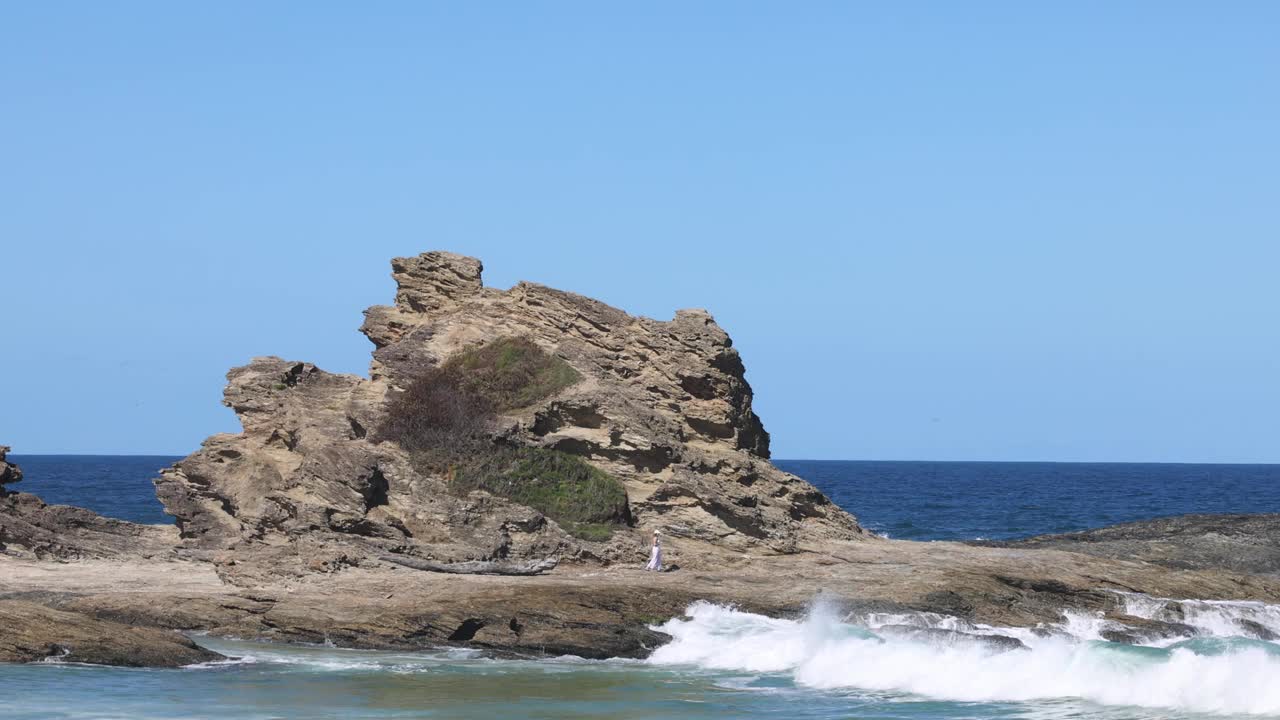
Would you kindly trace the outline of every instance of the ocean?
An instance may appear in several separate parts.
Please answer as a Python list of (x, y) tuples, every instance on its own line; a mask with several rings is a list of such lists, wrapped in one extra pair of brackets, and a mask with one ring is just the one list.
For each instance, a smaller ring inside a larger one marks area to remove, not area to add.
[[(644, 661), (588, 661), (575, 658), (497, 660), (459, 649), (396, 653), (199, 638), (199, 642), (239, 660), (175, 670), (120, 669), (51, 663), (0, 666), (0, 686), (7, 688), (0, 718), (223, 718), (239, 720), (280, 718), (893, 718), (1065, 720), (1069, 718), (1133, 719), (1280, 718), (1280, 644), (1239, 637), (1237, 620), (1252, 620), (1280, 634), (1280, 607), (1253, 603), (1185, 602), (1186, 622), (1199, 630), (1194, 638), (1130, 647), (1102, 640), (1103, 620), (1089, 615), (1067, 615), (1052, 636), (1014, 629), (995, 629), (1023, 640), (1030, 651), (998, 652), (978, 646), (928, 644), (901, 638), (881, 629), (899, 625), (976, 630), (955, 618), (926, 614), (849, 616), (817, 599), (806, 618), (773, 619), (699, 602), (660, 628), (675, 639)], [(782, 460), (776, 464), (809, 480), (879, 533), (914, 540), (999, 539), (1090, 528), (1119, 522), (1194, 512), (1280, 512), (1280, 466), (1008, 463), (846, 462)], [(12, 456), (27, 475), (17, 488), (39, 494), (47, 501), (80, 504), (105, 514), (141, 522), (167, 522), (149, 480), (174, 457)], [(1149, 618), (1160, 611), (1162, 601), (1135, 595), (1123, 597), (1128, 613)]]
[[(837, 504), (855, 514), (870, 530), (897, 539), (924, 540), (1005, 539), (1072, 531), (1155, 517), (1193, 513), (1239, 513), (1280, 512), (1280, 465), (1210, 465), (1176, 464), (775, 460), (776, 465), (815, 484)], [(160, 470), (182, 458), (170, 456), (13, 455), (9, 457), (24, 469), (26, 479), (14, 489), (35, 493), (51, 504), (78, 504), (105, 515), (142, 523), (171, 523), (157, 499), (151, 481)]]

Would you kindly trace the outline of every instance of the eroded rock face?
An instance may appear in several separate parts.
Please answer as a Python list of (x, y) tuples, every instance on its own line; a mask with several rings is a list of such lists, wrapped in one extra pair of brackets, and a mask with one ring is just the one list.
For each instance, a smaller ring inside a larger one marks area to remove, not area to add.
[[(727, 335), (704, 310), (684, 310), (667, 323), (634, 316), (591, 299), (525, 282), (505, 291), (483, 287), (480, 261), (448, 253), (433, 252), (392, 261), (396, 304), (369, 308), (362, 330), (375, 346), (369, 379), (328, 373), (308, 363), (263, 357), (230, 372), (224, 400), (240, 417), (243, 433), (210, 437), (200, 450), (163, 473), (156, 483), (161, 501), (176, 518), (187, 548), (211, 552), (255, 549), (277, 569), (330, 570), (394, 551), (439, 560), (482, 560), (555, 556), (586, 561), (628, 559), (644, 550), (640, 532), (659, 528), (679, 539), (668, 552), (686, 565), (718, 552), (788, 552), (833, 539), (855, 539), (865, 535), (855, 520), (807, 483), (769, 464), (769, 437), (751, 406), (752, 395), (741, 360)], [(637, 530), (615, 533), (612, 541), (596, 544), (575, 539), (536, 511), (478, 491), (462, 497), (450, 492), (447, 478), (419, 473), (396, 443), (375, 440), (386, 397), (467, 347), (508, 337), (526, 338), (569, 363), (583, 379), (539, 404), (505, 413), (493, 433), (505, 442), (554, 449), (578, 455), (623, 481)], [(253, 575), (242, 551), (230, 575)]]

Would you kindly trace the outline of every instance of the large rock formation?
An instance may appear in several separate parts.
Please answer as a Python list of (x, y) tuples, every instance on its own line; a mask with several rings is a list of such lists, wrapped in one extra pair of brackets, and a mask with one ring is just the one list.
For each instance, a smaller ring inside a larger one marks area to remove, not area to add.
[[(375, 346), (369, 378), (328, 373), (311, 364), (268, 357), (230, 371), (224, 400), (239, 416), (244, 432), (214, 436), (157, 480), (158, 496), (177, 521), (186, 547), (222, 559), (227, 577), (256, 582), (264, 571), (301, 573), (360, 564), (391, 551), (443, 561), (539, 558), (605, 562), (632, 558), (645, 547), (639, 532), (658, 528), (680, 539), (676, 560), (686, 565), (729, 552), (787, 553), (820, 543), (865, 536), (856, 521), (809, 484), (770, 465), (768, 435), (751, 407), (752, 392), (732, 341), (705, 310), (684, 310), (667, 323), (633, 316), (588, 298), (525, 282), (505, 291), (483, 287), (480, 261), (441, 251), (392, 261), (396, 304), (369, 308), (362, 330)], [(616, 532), (610, 542), (581, 541), (535, 510), (480, 491), (456, 493), (444, 473), (423, 472), (396, 443), (377, 438), (388, 397), (463, 351), (504, 338), (524, 338), (571, 365), (581, 380), (532, 406), (505, 411), (491, 433), (509, 445), (555, 449), (580, 457), (623, 481), (635, 530)]]
[[(700, 599), (773, 615), (801, 613), (818, 594), (854, 613), (932, 612), (987, 626), (1047, 626), (1062, 621), (1064, 609), (1105, 614), (1121, 638), (1180, 632), (1175, 617), (1135, 618), (1126, 598), (1217, 599), (1280, 602), (1275, 573), (1276, 521), (1272, 518), (1188, 518), (990, 547), (886, 540), (868, 534), (810, 485), (770, 465), (767, 435), (751, 408), (751, 390), (727, 335), (703, 311), (681, 311), (668, 323), (635, 317), (583, 297), (524, 283), (502, 292), (482, 286), (479, 261), (443, 252), (394, 261), (395, 305), (369, 309), (363, 330), (375, 345), (370, 378), (327, 373), (310, 364), (265, 357), (229, 372), (225, 400), (241, 419), (242, 433), (216, 435), (156, 480), (157, 492), (178, 526), (139, 526), (2, 489), (22, 476), (0, 453), (0, 661), (54, 658), (120, 664), (175, 665), (210, 658), (173, 631), (372, 648), (411, 649), (449, 644), (524, 655), (643, 656), (664, 639), (651, 627)], [(482, 445), (517, 457), (566, 459), (593, 478), (607, 473), (610, 503), (625, 489), (625, 511), (610, 517), (611, 534), (572, 532), (539, 510), (460, 483), (451, 466), (440, 472), (384, 432), (389, 413), (426, 378), (476, 369), (460, 360), (504, 353), (514, 338), (572, 378), (484, 414)], [(654, 528), (675, 538), (666, 548), (679, 573), (641, 571), (647, 533)], [(560, 561), (550, 572), (526, 576), (443, 574), (426, 569), (520, 568), (551, 557)]]

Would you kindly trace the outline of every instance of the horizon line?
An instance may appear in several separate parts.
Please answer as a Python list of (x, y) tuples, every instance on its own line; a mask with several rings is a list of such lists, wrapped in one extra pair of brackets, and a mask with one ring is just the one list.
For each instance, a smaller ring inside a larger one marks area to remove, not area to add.
[[(1232, 461), (1179, 461), (1117, 460), (1038, 460), (1016, 459), (994, 460), (964, 459), (912, 459), (890, 458), (828, 458), (773, 457), (765, 458), (771, 462), (857, 463), (904, 463), (967, 464), (1041, 464), (1084, 465), (1184, 465), (1277, 466), (1280, 462)], [(10, 450), (9, 457), (125, 457), (184, 458), (191, 454), (163, 453), (78, 453), (46, 452), (35, 453), (15, 452)]]

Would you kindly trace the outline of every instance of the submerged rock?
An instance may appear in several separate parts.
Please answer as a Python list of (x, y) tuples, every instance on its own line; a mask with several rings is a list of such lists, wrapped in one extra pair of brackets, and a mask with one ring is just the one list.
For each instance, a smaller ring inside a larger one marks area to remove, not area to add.
[(1119, 613), (1113, 613), (1106, 616), (1108, 620), (1121, 626), (1104, 629), (1099, 633), (1103, 639), (1113, 642), (1134, 645), (1147, 644), (1158, 641), (1192, 637), (1198, 634), (1196, 628), (1187, 624), (1140, 617)]
[(884, 625), (872, 631), (882, 637), (901, 639), (943, 647), (966, 646), (976, 646), (990, 651), (1001, 652), (1030, 649), (1021, 640), (1009, 636), (991, 633), (971, 633), (940, 628), (932, 628), (907, 625)]
[(1249, 637), (1260, 640), (1271, 642), (1280, 640), (1280, 635), (1259, 622), (1249, 619), (1239, 618), (1235, 620), (1236, 625)]

